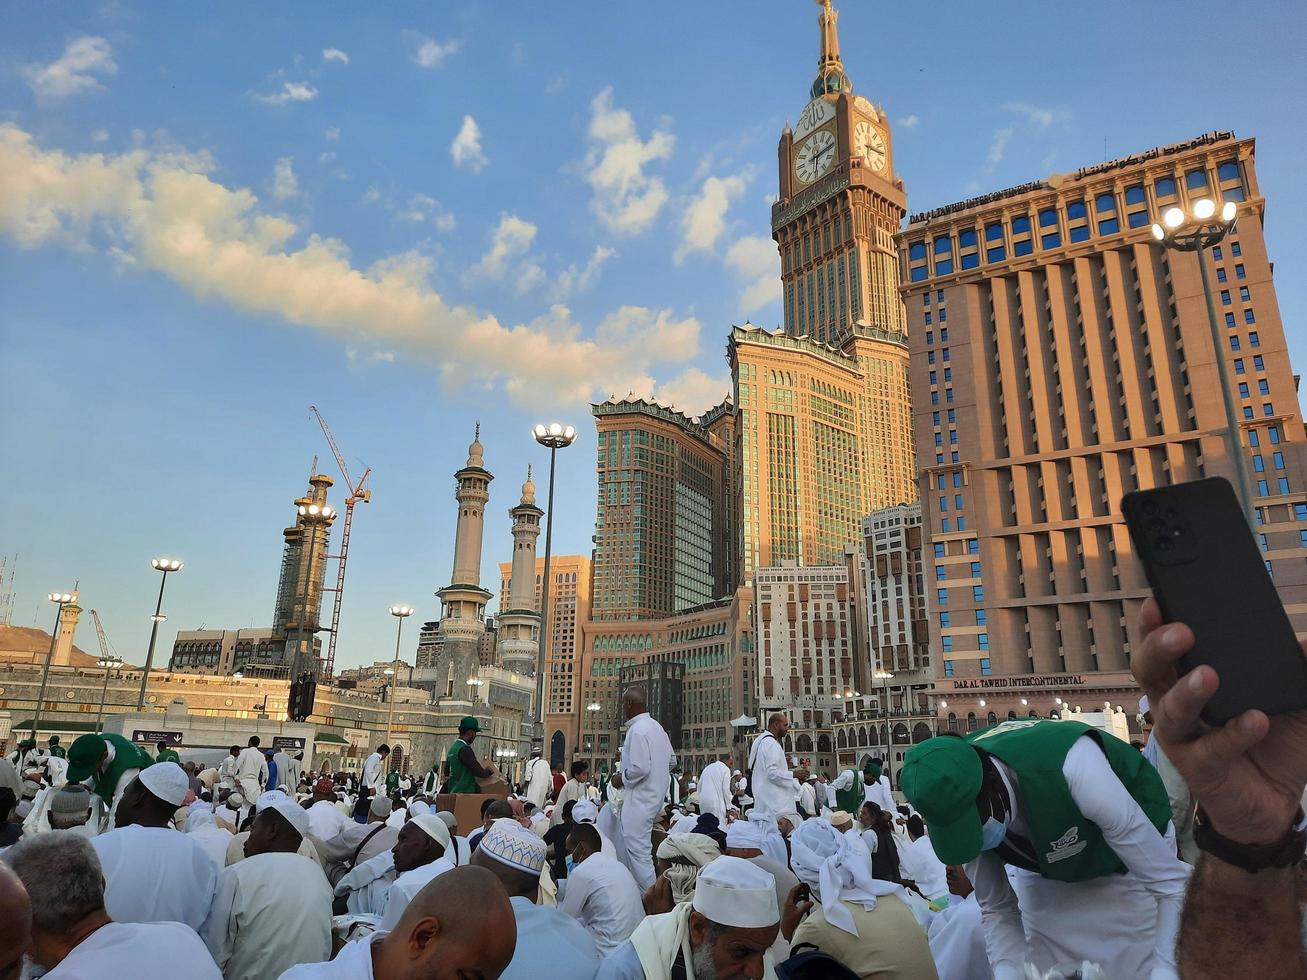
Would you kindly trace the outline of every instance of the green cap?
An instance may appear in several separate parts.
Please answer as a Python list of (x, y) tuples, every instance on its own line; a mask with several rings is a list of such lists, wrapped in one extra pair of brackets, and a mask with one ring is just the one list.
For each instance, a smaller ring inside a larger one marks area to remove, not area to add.
[(982, 839), (981, 823), (976, 804), (982, 786), (983, 770), (979, 755), (970, 743), (959, 737), (941, 735), (914, 746), (905, 757), (900, 775), (900, 784), (906, 798), (920, 813), (926, 824), (933, 849), (941, 862), (950, 865), (967, 863), (980, 855)]
[(79, 783), (94, 775), (106, 750), (105, 740), (97, 734), (87, 734), (79, 737), (69, 747), (67, 756), (68, 766), (66, 778), (69, 783)]
[(469, 715), (462, 718), (459, 724), (459, 731), (468, 730), (479, 732), (479, 723), (476, 717)]

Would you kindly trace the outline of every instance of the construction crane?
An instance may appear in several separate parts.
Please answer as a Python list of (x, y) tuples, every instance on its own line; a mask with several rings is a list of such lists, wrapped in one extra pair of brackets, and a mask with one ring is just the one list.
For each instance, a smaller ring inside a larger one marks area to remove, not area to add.
[(326, 421), (315, 406), (309, 407), (319, 423), (328, 444), (334, 456), (349, 493), (345, 501), (345, 519), (341, 537), (340, 554), (336, 557), (338, 561), (336, 587), (322, 590), (335, 592), (327, 655), (325, 659), (325, 675), (330, 678), (334, 673), (334, 661), (345, 579), (354, 508), (357, 502), (370, 503), (372, 491), (364, 486), (372, 470), (367, 467), (357, 484), (352, 480), (341, 452)]
[(0, 556), (0, 625), (8, 626), (12, 624), (13, 611), (15, 602), (14, 581), (18, 558), (16, 553), (11, 564), (8, 556)]
[(111, 653), (98, 613), (95, 609), (91, 609), (90, 613), (94, 622), (101, 654), (99, 665), (104, 671), (102, 690), (94, 731), (100, 732), (107, 695), (107, 689), (111, 667), (122, 664), (122, 660)]

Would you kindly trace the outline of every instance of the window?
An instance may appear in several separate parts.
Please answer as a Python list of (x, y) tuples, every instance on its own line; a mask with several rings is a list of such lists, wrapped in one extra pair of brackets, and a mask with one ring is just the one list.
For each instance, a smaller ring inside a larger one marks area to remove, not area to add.
[(1128, 213), (1128, 223), (1129, 227), (1134, 228), (1142, 227), (1150, 223), (1148, 212), (1143, 210)]
[(1175, 196), (1177, 192), (1177, 186), (1176, 181), (1172, 178), (1167, 177), (1159, 179), (1155, 182), (1155, 193), (1158, 198), (1162, 198)]
[[(940, 335), (941, 342), (948, 342), (948, 328), (941, 328)], [(940, 317), (942, 323), (946, 318), (946, 310), (940, 308)]]
[(1230, 306), (1232, 302), (1231, 294), (1229, 290), (1222, 290), (1220, 294), (1222, 305)]
[(1233, 312), (1227, 312), (1225, 315), (1225, 320), (1227, 327), (1232, 328), (1236, 327), (1236, 319)]
[(1067, 216), (1069, 220), (1085, 219), (1087, 212), (1085, 201), (1077, 201), (1069, 202), (1066, 207)]
[(1239, 382), (1239, 393), (1241, 398), (1246, 398), (1250, 397), (1250, 392), (1249, 385), (1245, 382)]
[(958, 439), (956, 430), (950, 430), (949, 435), (949, 443), (952, 445), (958, 445)]
[[(978, 539), (972, 539), (967, 542), (967, 549), (969, 554), (978, 554), (979, 550)], [(978, 564), (973, 563), (973, 567), (979, 568)]]
[(1294, 519), (1297, 521), (1307, 521), (1307, 503), (1294, 503)]
[(1263, 456), (1260, 454), (1253, 454), (1253, 465), (1254, 471), (1260, 473), (1265, 472), (1265, 465)]
[(979, 255), (976, 251), (968, 254), (963, 255), (960, 261), (960, 266), (963, 270), (977, 268), (979, 264)]
[(1111, 234), (1119, 231), (1119, 218), (1113, 217), (1099, 221), (1098, 228), (1100, 234)]
[(946, 477), (942, 474), (937, 477), (937, 488), (941, 490), (945, 489), (946, 483)]
[(947, 577), (947, 570), (945, 566), (936, 566), (936, 581), (944, 581)]
[(1041, 228), (1056, 227), (1058, 223), (1058, 214), (1055, 208), (1047, 208), (1039, 212), (1038, 219), (1038, 223)]
[(929, 382), (932, 386), (937, 384), (937, 372), (933, 371), (929, 371)]
[(997, 241), (1001, 241), (1003, 237), (1003, 228), (1001, 223), (990, 223), (985, 226), (985, 239), (990, 242)]
[(1114, 213), (1116, 209), (1114, 196), (1110, 193), (1099, 194), (1095, 199), (1095, 209), (1098, 214)]
[(948, 628), (951, 624), (951, 614), (948, 610), (939, 612), (940, 628)]
[(1214, 246), (1211, 251), (1214, 261), (1218, 262), (1223, 261), (1223, 254), (1221, 246)]
[(1265, 479), (1257, 480), (1257, 494), (1260, 496), (1265, 496), (1269, 495), (1269, 489), (1267, 481)]
[(933, 546), (934, 557), (941, 558), (945, 556), (945, 544), (936, 541)]
[(950, 359), (950, 350), (948, 347), (944, 347), (941, 353), (943, 361), (948, 362)]
[(1280, 477), (1277, 482), (1278, 490), (1280, 494), (1286, 494), (1290, 492), (1289, 480), (1285, 477)]
[(987, 611), (982, 608), (975, 610), (976, 621), (976, 625), (987, 625)]
[(1230, 347), (1232, 351), (1237, 351), (1241, 350), (1240, 339), (1237, 335), (1232, 335), (1229, 337), (1230, 343)]
[(948, 593), (947, 589), (937, 589), (937, 605), (946, 605), (948, 602)]
[(1242, 358), (1235, 358), (1234, 361), (1235, 373), (1241, 375), (1246, 373), (1244, 361)]
[(960, 248), (964, 249), (977, 247), (977, 234), (975, 229), (966, 229), (959, 232), (958, 239)]
[(972, 562), (970, 565), (970, 577), (976, 578), (981, 576), (981, 564), (978, 562)]
[(959, 453), (956, 451), (952, 451), (950, 454), (950, 462), (955, 463), (959, 462)]
[(951, 387), (946, 389), (945, 393), (946, 395), (946, 402), (951, 403), (954, 401), (954, 392)]
[(952, 483), (953, 487), (958, 488), (962, 486), (962, 474), (955, 471), (952, 475)]
[(1248, 445), (1253, 448), (1257, 448), (1259, 445), (1258, 433), (1256, 429), (1248, 429)]
[(927, 352), (928, 364), (936, 364), (936, 353), (933, 349)]
[(1029, 239), (1024, 239), (1014, 243), (1013, 250), (1014, 256), (1022, 256), (1031, 254), (1033, 250), (1033, 241)]
[(1265, 379), (1259, 379), (1258, 386), (1259, 393), (1263, 395), (1269, 395), (1269, 382)]
[(1075, 243), (1087, 241), (1091, 235), (1087, 225), (1080, 226), (1071, 228), (1069, 235), (1070, 242)]
[(1014, 235), (1023, 234), (1028, 234), (1031, 228), (1029, 215), (1022, 215), (1013, 218), (1011, 222), (1012, 231)]
[(947, 259), (936, 259), (935, 268), (936, 275), (945, 275), (953, 273), (953, 261), (951, 257)]
[(926, 266), (922, 265), (911, 269), (910, 274), (910, 281), (917, 282), (925, 280), (928, 276), (928, 271)]
[[(991, 664), (989, 658), (980, 658), (980, 667), (982, 676), (989, 676), (992, 672)], [(988, 646), (980, 648), (987, 650)], [(987, 636), (985, 636), (986, 644), (987, 642)]]
[(1268, 437), (1272, 445), (1276, 445), (1280, 444), (1280, 430), (1279, 426), (1270, 426), (1267, 430)]
[(935, 255), (951, 253), (952, 247), (950, 238), (946, 236), (935, 237), (933, 245)]
[(942, 433), (936, 432), (934, 435), (934, 442), (937, 447), (942, 447), (943, 443), (942, 437)]
[[(1245, 406), (1243, 410), (1245, 420), (1246, 419), (1252, 419), (1254, 416), (1253, 409), (1249, 406)], [(942, 462), (942, 458), (940, 461)]]
[(947, 409), (947, 419), (950, 424), (954, 423), (956, 420), (956, 409)]
[(986, 254), (986, 262), (1002, 262), (1006, 257), (1006, 252), (1004, 247), (1000, 246), (987, 249)]
[(977, 635), (979, 649), (983, 651), (988, 651), (989, 645), (988, 637), (987, 633), (981, 633)]
[(1239, 179), (1239, 169), (1236, 161), (1231, 160), (1221, 163), (1218, 168), (1218, 179), (1222, 182)]
[(930, 392), (931, 398), (931, 405), (939, 405), (939, 394), (938, 390), (934, 390)]
[(973, 586), (972, 592), (973, 594), (973, 600), (976, 602), (984, 602), (984, 591), (983, 586)]
[(963, 495), (959, 494), (954, 494), (954, 510), (960, 510), (964, 509), (964, 502)]
[(1241, 246), (1239, 242), (1231, 242), (1231, 254), (1236, 257), (1241, 256)]
[(1273, 464), (1275, 469), (1281, 470), (1285, 469), (1283, 453), (1279, 451), (1273, 452)]
[(1218, 284), (1227, 282), (1227, 275), (1225, 269), (1218, 267), (1216, 271)]
[(1192, 190), (1206, 188), (1208, 185), (1208, 180), (1206, 172), (1201, 169), (1196, 169), (1187, 172), (1185, 176), (1186, 187)]
[(947, 498), (942, 495), (939, 499), (939, 509), (941, 513), (947, 513), (948, 509), (948, 505)]
[(1260, 548), (1264, 553), (1268, 548), (1267, 536), (1264, 534), (1258, 534), (1258, 539)]
[(1235, 269), (1236, 279), (1241, 280), (1246, 279), (1246, 273), (1245, 266), (1241, 263), (1235, 265)]
[(1125, 188), (1125, 201), (1127, 205), (1146, 203), (1146, 196), (1144, 187), (1141, 183)]
[[(952, 652), (953, 648), (953, 640), (952, 636), (941, 636), (941, 651), (947, 653)], [(951, 666), (951, 661), (946, 661)], [(949, 676), (951, 676), (951, 672), (950, 670)]]
[(1300, 530), (1300, 546), (1307, 547), (1307, 530)]
[[(950, 660), (944, 660), (944, 670), (946, 678), (954, 676), (954, 663)], [(948, 646), (945, 647), (946, 650), (951, 650), (951, 641)], [(954, 726), (956, 723), (956, 718), (954, 718)], [(952, 638), (944, 638), (948, 640)]]
[(941, 422), (941, 413), (937, 411), (932, 413), (932, 417), (933, 425), (939, 426)]
[(1041, 247), (1044, 249), (1051, 249), (1060, 247), (1061, 243), (1061, 235), (1057, 233), (1044, 234), (1041, 238)]
[(1253, 359), (1255, 370), (1260, 372), (1265, 370), (1263, 355), (1255, 355)]
[(946, 367), (943, 372), (943, 380), (947, 382), (951, 381), (951, 367)]
[(1246, 302), (1250, 302), (1250, 293), (1248, 287), (1244, 286), (1240, 288), (1239, 293), (1241, 301)]
[(945, 299), (945, 294), (944, 290), (940, 289), (936, 291), (936, 303), (943, 303)]

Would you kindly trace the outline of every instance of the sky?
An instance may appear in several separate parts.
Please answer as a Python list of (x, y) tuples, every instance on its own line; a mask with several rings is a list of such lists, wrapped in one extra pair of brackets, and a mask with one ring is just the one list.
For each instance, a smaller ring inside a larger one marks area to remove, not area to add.
[[(0, 38), (0, 444), (6, 478), (0, 514), (0, 555), (17, 556), (15, 625), (53, 625), (46, 592), (78, 586), (120, 655), (143, 663), (157, 581), (148, 559), (167, 554), (187, 564), (169, 583), (158, 659), (165, 660), (176, 629), (269, 626), (283, 536), (316, 454), (323, 473), (339, 475), (309, 406), (324, 412), (356, 479), (370, 466), (373, 501), (356, 509), (337, 667), (391, 657), (395, 601), (415, 605), (418, 621), (438, 618), (435, 590), (449, 583), (456, 512), (453, 479), (479, 420), (492, 483), (481, 581), (497, 588), (496, 564), (512, 554), (509, 516), (530, 462), (543, 500), (547, 454), (528, 435), (537, 420), (574, 423), (581, 438), (559, 456), (554, 552), (589, 553), (593, 531), (595, 438), (589, 403), (615, 395), (655, 396), (697, 415), (729, 390), (724, 344), (732, 323), (778, 324), (779, 265), (768, 227), (780, 129), (802, 111), (817, 63), (817, 7), (809, 0), (655, 4), (467, 3), (151, 5), (109, 2), (6, 7)], [(893, 128), (894, 162), (913, 212), (1222, 128), (1256, 138), (1268, 242), (1292, 355), (1307, 364), (1307, 249), (1290, 216), (1305, 213), (1307, 12), (1295, 2), (1158, 2), (889, 4), (847, 0), (838, 4), (844, 61), (855, 91), (884, 107)], [(88, 616), (77, 643), (95, 649)]]

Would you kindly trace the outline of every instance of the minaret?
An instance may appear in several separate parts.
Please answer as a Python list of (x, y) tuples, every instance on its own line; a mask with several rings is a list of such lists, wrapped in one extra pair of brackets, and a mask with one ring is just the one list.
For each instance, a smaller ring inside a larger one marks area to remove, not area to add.
[(501, 598), (501, 611), (498, 621), (498, 658), (504, 668), (528, 676), (533, 676), (537, 667), (539, 614), (536, 604), (535, 570), (536, 566), (536, 544), (541, 528), (540, 522), (543, 512), (535, 503), (535, 486), (528, 466), (527, 480), (523, 485), (520, 503), (508, 512), (512, 519), (514, 545), (509, 593)]
[(73, 592), (73, 601), (63, 605), (60, 615), (58, 633), (52, 660), (52, 664), (58, 666), (67, 666), (72, 665), (72, 652), (78, 620), (82, 609), (78, 603), (78, 592)]
[(284, 548), (273, 620), (273, 636), (287, 640), (281, 652), (285, 666), (290, 666), (295, 656), (295, 646), (299, 644), (305, 654), (312, 650), (313, 638), (318, 632), (331, 529), (335, 516), (328, 508), (328, 491), (334, 482), (330, 477), (315, 473), (310, 476), (308, 492), (294, 501), (296, 523), (283, 529)]
[(485, 630), (484, 609), (492, 594), (479, 585), (483, 539), (485, 506), (489, 498), (488, 486), (494, 476), (484, 468), (484, 448), (480, 442), (478, 422), (474, 439), (469, 447), (467, 464), (454, 475), (457, 482), (456, 496), (459, 504), (451, 584), (436, 593), (444, 607), (439, 629), (445, 640), (436, 667), (449, 669), (450, 685), (446, 692), (456, 699), (467, 699), (467, 682), (477, 661), (477, 643)]

